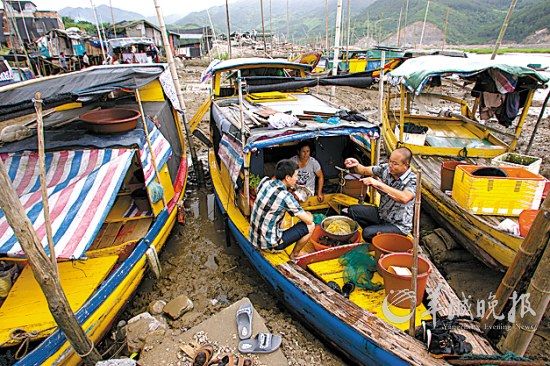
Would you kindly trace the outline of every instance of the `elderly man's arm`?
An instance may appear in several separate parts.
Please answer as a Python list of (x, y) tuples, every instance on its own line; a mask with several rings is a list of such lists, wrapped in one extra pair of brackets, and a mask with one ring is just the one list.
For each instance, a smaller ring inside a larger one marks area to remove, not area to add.
[(391, 199), (399, 203), (404, 204), (408, 203), (415, 198), (415, 193), (407, 189), (403, 190), (399, 190), (392, 187), (376, 179), (371, 177), (361, 179), (363, 183), (368, 186), (372, 186), (376, 189), (387, 194)]

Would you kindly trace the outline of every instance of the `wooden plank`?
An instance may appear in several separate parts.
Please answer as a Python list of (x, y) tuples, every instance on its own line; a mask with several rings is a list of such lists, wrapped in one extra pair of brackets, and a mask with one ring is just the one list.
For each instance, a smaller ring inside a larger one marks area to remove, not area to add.
[[(45, 297), (33, 275), (31, 268), (27, 265), (23, 270), (12, 288), (8, 296), (0, 309), (0, 344), (5, 346), (19, 343), (11, 338), (11, 332), (18, 328), (28, 332), (37, 332), (37, 337), (32, 339), (39, 339), (45, 337), (53, 332), (57, 326), (51, 314)], [(81, 261), (60, 262), (58, 268), (61, 285), (72, 310), (77, 311), (98, 287), (112, 269), (118, 258), (116, 255)]]
[(101, 249), (112, 246), (120, 230), (124, 223), (122, 222), (115, 222), (111, 223), (108, 223), (103, 226), (98, 236), (89, 250)]

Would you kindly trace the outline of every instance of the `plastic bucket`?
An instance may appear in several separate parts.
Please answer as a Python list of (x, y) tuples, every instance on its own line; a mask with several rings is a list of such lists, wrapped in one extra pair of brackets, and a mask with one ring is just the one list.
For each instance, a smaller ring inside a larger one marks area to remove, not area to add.
[(522, 237), (526, 237), (536, 217), (539, 212), (539, 210), (523, 210), (520, 214), (518, 220), (519, 224), (519, 228), (520, 234)]
[[(402, 308), (409, 309), (411, 304), (410, 302), (411, 298), (408, 294), (411, 288), (411, 276), (404, 276), (393, 273), (387, 270), (392, 266), (412, 268), (413, 256), (411, 253), (393, 253), (381, 257), (378, 261), (377, 266), (379, 274), (383, 277), (385, 292), (389, 303), (397, 307)], [(428, 277), (432, 270), (429, 262), (419, 256), (418, 259), (418, 272), (416, 294), (416, 306), (418, 306), (422, 301), (427, 283)]]
[(457, 165), (464, 165), (469, 163), (462, 161), (450, 160), (441, 162), (441, 176), (440, 189), (443, 191), (448, 191), (452, 190), (453, 186), (454, 176)]
[(375, 259), (378, 260), (382, 255), (386, 255), (392, 253), (406, 252), (413, 248), (413, 243), (412, 239), (406, 236), (398, 234), (392, 233), (381, 233), (372, 238), (372, 245), (375, 252)]
[[(326, 232), (322, 229), (320, 225), (316, 225), (314, 230), (309, 240), (312, 244), (315, 250), (319, 251), (327, 249), (334, 247), (335, 246), (324, 245), (319, 242), (320, 238), (326, 235)], [(362, 237), (357, 231), (352, 237), (346, 241), (342, 241), (340, 245), (353, 244), (361, 242)]]

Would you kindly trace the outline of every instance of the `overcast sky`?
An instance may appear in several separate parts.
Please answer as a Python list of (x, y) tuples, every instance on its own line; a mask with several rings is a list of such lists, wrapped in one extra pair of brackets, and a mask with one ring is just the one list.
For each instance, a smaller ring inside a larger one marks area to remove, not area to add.
[[(172, 0), (158, 0), (165, 15), (177, 14), (184, 15), (194, 11), (199, 11), (213, 6), (225, 4), (225, 0)], [(153, 0), (111, 0), (113, 7), (140, 13), (147, 16), (151, 15), (155, 15), (155, 12)], [(65, 7), (90, 7), (90, 0), (32, 0), (37, 6), (39, 10), (59, 10)], [(96, 6), (102, 4), (109, 5), (109, 0), (93, 0)], [(229, 0), (230, 3), (236, 0)]]

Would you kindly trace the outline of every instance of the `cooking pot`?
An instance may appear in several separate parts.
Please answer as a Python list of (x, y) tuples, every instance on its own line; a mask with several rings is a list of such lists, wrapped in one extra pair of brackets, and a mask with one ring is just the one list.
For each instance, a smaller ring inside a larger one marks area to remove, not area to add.
[[(354, 220), (346, 216), (342, 216), (336, 215), (338, 216), (331, 216), (324, 219), (321, 223), (321, 228), (326, 235), (331, 239), (338, 240), (344, 242), (348, 242), (357, 232), (359, 227), (358, 223)], [(340, 235), (331, 233), (326, 230), (329, 226), (334, 220), (340, 220), (344, 221), (350, 225), (351, 231), (349, 234)]]

